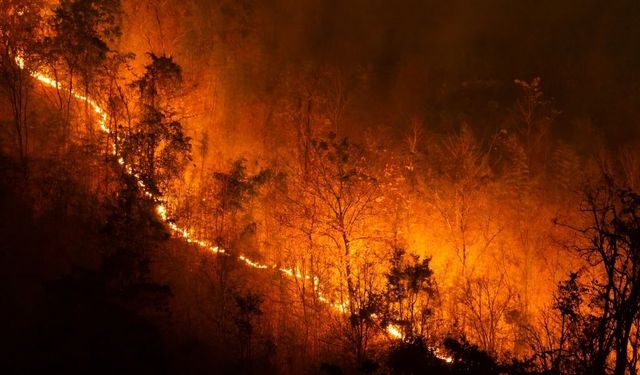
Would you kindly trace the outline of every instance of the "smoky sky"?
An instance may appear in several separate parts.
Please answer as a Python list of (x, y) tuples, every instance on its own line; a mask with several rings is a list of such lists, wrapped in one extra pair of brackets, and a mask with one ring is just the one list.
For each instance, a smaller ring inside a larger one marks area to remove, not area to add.
[[(200, 0), (200, 7), (222, 9), (220, 20), (231, 30), (234, 16), (257, 41), (263, 57), (260, 61), (259, 77), (250, 82), (267, 81), (288, 69), (307, 65), (341, 72), (350, 78), (366, 75), (368, 87), (356, 94), (361, 107), (383, 108), (389, 118), (411, 113), (423, 116), (434, 116), (434, 112), (486, 112), (488, 107), (507, 108), (514, 99), (513, 79), (527, 80), (540, 76), (546, 94), (554, 99), (555, 105), (562, 113), (558, 127), (566, 134), (576, 130), (570, 125), (577, 120), (593, 124), (615, 140), (640, 135), (638, 129), (640, 89), (640, 1), (550, 0), (529, 1), (525, 0), (399, 0), (393, 1), (371, 0), (247, 0), (225, 5), (209, 0)], [(465, 92), (464, 88), (473, 87), (473, 92)]]

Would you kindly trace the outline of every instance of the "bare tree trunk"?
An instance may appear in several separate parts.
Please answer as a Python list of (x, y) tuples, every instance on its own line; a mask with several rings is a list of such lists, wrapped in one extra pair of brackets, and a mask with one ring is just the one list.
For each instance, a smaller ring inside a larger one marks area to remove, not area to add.
[(7, 76), (7, 85), (9, 89), (10, 99), (14, 120), (14, 124), (16, 135), (16, 143), (19, 155), (19, 159), (26, 173), (26, 165), (28, 154), (28, 131), (27, 127), (28, 95), (28, 78), (25, 76), (26, 72), (16, 66), (9, 68), (11, 70), (4, 72)]

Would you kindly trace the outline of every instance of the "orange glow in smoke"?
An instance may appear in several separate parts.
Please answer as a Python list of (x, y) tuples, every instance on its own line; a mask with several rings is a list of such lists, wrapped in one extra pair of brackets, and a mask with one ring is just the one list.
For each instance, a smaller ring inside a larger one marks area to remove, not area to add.
[[(157, 196), (150, 192), (138, 175), (133, 173), (131, 166), (127, 165), (123, 157), (118, 157), (117, 162), (124, 167), (125, 172), (136, 179), (137, 184), (146, 196), (156, 202), (155, 210), (158, 216), (168, 227), (175, 237), (182, 238), (189, 243), (216, 254), (230, 255), (224, 250), (205, 240), (195, 238), (188, 229), (179, 226), (169, 219), (170, 215), (167, 208), (169, 202), (165, 199)], [(344, 314), (348, 313), (348, 302), (340, 302), (330, 299), (321, 291), (320, 282), (317, 276), (303, 275), (298, 269), (281, 268), (277, 265), (267, 265), (251, 259), (243, 255), (239, 255), (235, 258), (247, 266), (257, 269), (272, 269), (276, 270), (286, 277), (309, 280), (313, 280), (315, 292), (318, 300), (337, 312)], [(106, 112), (96, 101), (81, 94), (74, 90), (71, 93), (74, 98), (88, 104), (99, 117), (98, 124), (101, 131), (106, 134), (112, 133), (108, 127), (108, 116)], [(46, 86), (57, 89), (61, 88), (63, 85), (43, 72), (36, 71), (30, 73), (32, 77)], [(402, 340), (404, 336), (396, 325), (387, 325), (386, 332), (394, 339)], [(452, 358), (439, 352), (436, 348), (435, 355), (448, 363), (452, 363)], [(25, 60), (21, 57), (16, 57), (16, 63), (21, 69), (25, 69)], [(116, 157), (115, 143), (112, 148), (112, 154)]]

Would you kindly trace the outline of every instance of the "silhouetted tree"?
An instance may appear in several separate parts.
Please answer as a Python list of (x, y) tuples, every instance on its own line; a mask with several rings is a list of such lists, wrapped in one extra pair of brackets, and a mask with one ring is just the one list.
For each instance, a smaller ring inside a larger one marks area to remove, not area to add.
[(458, 339), (450, 337), (444, 340), (444, 346), (452, 358), (450, 372), (453, 374), (500, 374), (499, 367), (493, 358), (487, 352), (480, 350), (476, 345), (470, 344), (463, 336)]
[[(587, 290), (578, 282), (579, 273), (570, 273), (569, 278), (558, 285), (558, 290), (553, 307), (560, 315), (561, 319), (557, 348), (553, 360), (552, 371), (556, 373), (563, 373), (565, 358), (571, 356), (571, 348), (565, 349), (566, 343), (573, 344), (575, 350), (575, 339), (579, 336), (581, 313), (581, 309), (583, 301), (583, 296)], [(574, 343), (568, 343), (573, 339)]]
[(607, 371), (609, 357), (611, 353), (615, 354), (614, 374), (623, 375), (628, 367), (628, 349), (630, 344), (632, 328), (640, 310), (640, 196), (636, 192), (620, 186), (613, 176), (605, 172), (601, 180), (595, 186), (586, 188), (583, 201), (580, 207), (589, 222), (586, 226), (578, 227), (568, 226), (583, 237), (586, 245), (576, 245), (576, 250), (595, 271), (589, 292), (591, 312), (585, 317), (584, 329), (579, 344), (592, 351), (592, 355), (588, 359), (588, 370), (599, 375)]
[(327, 139), (312, 139), (306, 178), (308, 196), (319, 205), (321, 214), (320, 220), (323, 224), (320, 232), (337, 252), (339, 261), (338, 270), (342, 276), (340, 282), (346, 284), (346, 293), (340, 295), (340, 301), (346, 308), (349, 317), (348, 338), (353, 347), (357, 364), (364, 360), (370, 332), (373, 325), (372, 315), (378, 308), (377, 293), (373, 290), (372, 279), (373, 263), (363, 254), (359, 255), (360, 266), (356, 268), (356, 261), (354, 251), (356, 244), (366, 242), (367, 232), (364, 227), (366, 217), (370, 215), (373, 209), (374, 200), (378, 198), (379, 192), (376, 178), (368, 162), (366, 150), (362, 147), (351, 143), (346, 139), (337, 140), (335, 134), (330, 133)]
[(122, 156), (131, 167), (133, 173), (139, 177), (149, 191), (155, 194), (163, 194), (167, 192), (174, 178), (180, 176), (185, 165), (190, 159), (191, 145), (189, 137), (184, 134), (182, 125), (178, 119), (173, 102), (181, 89), (182, 73), (180, 66), (175, 63), (171, 57), (149, 54), (152, 61), (145, 68), (145, 74), (133, 84), (137, 90), (140, 107), (140, 118), (124, 140)]
[(235, 319), (235, 323), (238, 331), (238, 337), (240, 345), (240, 360), (246, 365), (245, 361), (251, 360), (251, 342), (253, 337), (254, 325), (254, 319), (263, 313), (260, 307), (263, 302), (263, 298), (261, 295), (249, 292), (245, 295), (236, 294), (234, 297), (238, 311)]
[(432, 309), (434, 308), (432, 299), (435, 297), (436, 289), (432, 271), (429, 265), (431, 258), (425, 258), (420, 260), (418, 256), (412, 254), (407, 256), (406, 251), (402, 248), (395, 248), (392, 253), (390, 269), (386, 276), (387, 280), (385, 298), (386, 309), (385, 314), (385, 320), (402, 328), (404, 337), (408, 340), (412, 340), (416, 336), (428, 335), (424, 330), (428, 319), (433, 313)]
[[(62, 0), (54, 10), (54, 15), (49, 21), (53, 34), (47, 41), (48, 52), (52, 70), (56, 79), (61, 82), (60, 67), (65, 76), (64, 83), (67, 87), (66, 102), (62, 96), (58, 87), (60, 109), (65, 111), (65, 121), (70, 122), (70, 109), (76, 84), (76, 76), (80, 77), (85, 97), (89, 96), (90, 88), (94, 74), (100, 69), (107, 58), (111, 44), (115, 43), (121, 35), (120, 21), (121, 13), (121, 5), (120, 0)], [(88, 129), (91, 135), (93, 130), (90, 125)], [(65, 134), (65, 141), (69, 134)]]
[[(228, 172), (214, 172), (213, 175), (216, 185), (215, 189), (216, 207), (216, 222), (219, 223), (217, 236), (223, 236), (227, 229), (234, 231), (236, 218), (237, 214), (241, 211), (246, 208), (251, 199), (256, 197), (261, 186), (267, 181), (271, 174), (271, 171), (267, 169), (259, 171), (256, 175), (248, 175), (244, 159), (240, 159), (235, 161)], [(229, 223), (232, 227), (226, 228)]]
[(38, 69), (40, 61), (39, 49), (41, 42), (43, 21), (41, 13), (44, 7), (44, 2), (39, 0), (5, 0), (0, 5), (0, 81), (2, 89), (6, 91), (11, 104), (16, 142), (20, 159), (24, 165), (28, 153), (29, 142), (28, 109), (31, 73)]
[(395, 343), (389, 351), (386, 363), (393, 374), (404, 375), (433, 374), (443, 374), (447, 373), (448, 368), (447, 364), (436, 356), (433, 350), (427, 346), (425, 339), (421, 336), (415, 336), (407, 340), (402, 340)]

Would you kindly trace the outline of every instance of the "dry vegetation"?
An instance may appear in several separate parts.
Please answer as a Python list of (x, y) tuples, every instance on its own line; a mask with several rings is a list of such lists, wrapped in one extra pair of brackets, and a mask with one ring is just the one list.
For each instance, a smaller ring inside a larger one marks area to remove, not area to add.
[[(12, 372), (127, 373), (257, 373), (616, 374), (637, 374), (640, 340), (640, 158), (633, 130), (601, 131), (567, 97), (560, 103), (544, 93), (548, 77), (521, 80), (497, 75), (489, 80), (465, 79), (489, 73), (459, 70), (455, 52), (438, 59), (417, 54), (389, 62), (386, 54), (399, 40), (398, 54), (424, 38), (430, 48), (450, 41), (452, 52), (464, 48), (453, 31), (435, 39), (408, 9), (387, 16), (408, 23), (393, 32), (381, 16), (356, 17), (363, 4), (337, 5), (336, 22), (319, 27), (329, 4), (296, 5), (265, 2), (82, 0), (2, 0), (0, 14), (0, 264), (3, 334), (0, 367)], [(355, 48), (355, 40), (370, 32), (369, 45)], [(349, 19), (352, 36), (338, 38)], [(322, 30), (332, 46), (321, 47)], [(274, 20), (290, 20), (278, 28)], [(584, 94), (584, 102), (600, 98)]]

